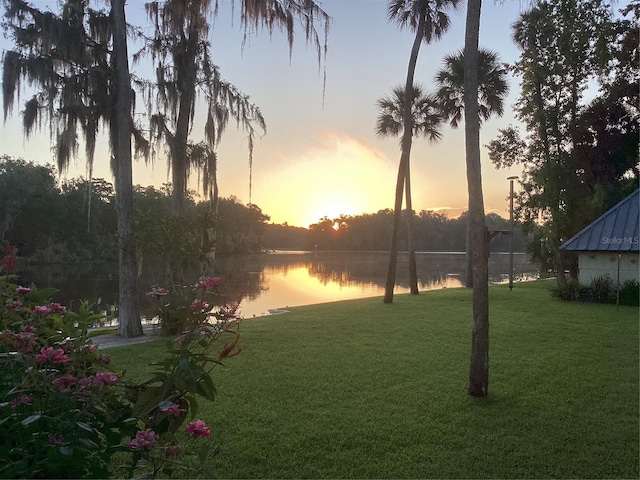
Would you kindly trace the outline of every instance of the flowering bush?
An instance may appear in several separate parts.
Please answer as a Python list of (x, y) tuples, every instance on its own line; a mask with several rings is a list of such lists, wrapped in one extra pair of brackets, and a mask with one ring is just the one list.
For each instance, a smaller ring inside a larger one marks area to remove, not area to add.
[[(93, 314), (89, 302), (83, 302), (76, 313), (48, 300), (56, 290), (16, 285), (14, 275), (0, 276), (0, 459), (0, 478), (105, 478), (114, 473), (110, 469), (111, 460), (115, 453), (128, 459), (127, 475), (167, 476), (176, 468), (187, 469), (191, 477), (195, 463), (189, 457), (195, 455), (202, 465), (210, 449), (203, 439), (211, 436), (211, 429), (201, 420), (196, 420), (183, 427), (188, 415), (197, 411), (197, 397), (214, 400), (215, 389), (210, 370), (223, 359), (239, 353), (237, 304), (211, 309), (208, 298), (220, 283), (205, 278), (189, 289), (203, 302), (195, 309), (189, 308), (195, 299), (186, 299), (182, 305), (161, 302), (161, 312), (181, 311), (180, 337), (169, 341), (166, 357), (155, 363), (151, 378), (141, 383), (127, 383), (111, 365), (110, 356), (100, 352), (87, 336), (88, 327), (102, 316)], [(214, 353), (214, 344), (225, 334), (232, 339)], [(156, 288), (154, 296), (163, 299), (168, 292)], [(194, 444), (187, 447), (180, 444), (181, 439)]]

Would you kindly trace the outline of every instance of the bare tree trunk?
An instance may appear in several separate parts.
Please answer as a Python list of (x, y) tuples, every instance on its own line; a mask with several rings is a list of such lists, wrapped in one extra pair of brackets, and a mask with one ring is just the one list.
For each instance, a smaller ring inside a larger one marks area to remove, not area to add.
[(465, 137), (469, 207), (469, 220), (471, 227), (471, 250), (473, 262), (473, 310), (472, 343), (468, 393), (473, 396), (484, 397), (488, 395), (489, 371), (489, 313), (488, 290), (488, 235), (485, 222), (482, 186), (479, 133), (480, 127), (478, 108), (478, 47), (481, 4), (481, 0), (468, 0), (467, 7), (465, 42), (464, 100), (465, 106)]
[(143, 335), (138, 306), (136, 276), (137, 272), (136, 251), (133, 239), (134, 220), (131, 141), (132, 125), (131, 111), (132, 99), (127, 47), (124, 0), (112, 0), (112, 16), (114, 24), (113, 44), (117, 94), (115, 120), (110, 127), (116, 130), (114, 149), (115, 153), (115, 174), (119, 257), (119, 309), (118, 314), (120, 335), (125, 338)]
[(402, 208), (403, 187), (407, 177), (412, 140), (413, 128), (413, 120), (411, 112), (412, 98), (415, 70), (420, 47), (423, 40), (426, 20), (427, 0), (420, 0), (420, 17), (408, 65), (404, 96), (403, 134), (401, 145), (401, 156), (396, 187), (394, 210), (394, 218), (388, 269), (385, 287), (384, 303), (393, 303), (393, 291), (395, 284), (398, 248), (397, 244)]
[(187, 150), (189, 133), (192, 125), (192, 115), (195, 98), (196, 80), (196, 61), (198, 41), (199, 40), (197, 19), (198, 9), (194, 8), (190, 16), (190, 22), (187, 37), (183, 39), (182, 45), (183, 49), (177, 52), (173, 52), (174, 66), (180, 72), (178, 76), (179, 82), (179, 103), (175, 134), (172, 140), (171, 151), (172, 157), (171, 161), (173, 189), (172, 193), (174, 213), (179, 214), (183, 212), (187, 191), (187, 181), (189, 162)]

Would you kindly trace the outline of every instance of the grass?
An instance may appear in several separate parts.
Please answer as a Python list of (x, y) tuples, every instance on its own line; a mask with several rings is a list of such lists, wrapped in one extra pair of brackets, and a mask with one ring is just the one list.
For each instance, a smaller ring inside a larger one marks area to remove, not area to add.
[[(490, 393), (486, 399), (472, 399), (466, 394), (471, 332), (471, 292), (465, 289), (433, 291), (414, 296), (396, 296), (392, 305), (386, 305), (378, 298), (294, 308), (291, 313), (246, 321), (242, 327), (243, 354), (228, 361), (226, 367), (217, 371), (218, 400), (202, 406), (198, 416), (211, 425), (222, 452), (215, 458), (214, 475), (226, 478), (639, 478), (639, 391), (638, 308), (603, 305), (566, 303), (551, 297), (549, 280), (516, 285), (511, 293), (506, 286), (491, 286)], [(110, 350), (117, 362), (135, 376), (142, 374), (139, 366), (162, 354), (161, 341)]]

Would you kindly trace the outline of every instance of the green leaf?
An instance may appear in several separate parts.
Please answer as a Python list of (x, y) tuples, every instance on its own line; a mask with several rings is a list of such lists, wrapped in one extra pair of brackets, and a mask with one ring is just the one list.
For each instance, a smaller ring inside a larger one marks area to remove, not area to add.
[(132, 411), (132, 415), (138, 418), (142, 418), (144, 417), (163, 400), (164, 387), (148, 387), (147, 388), (139, 392), (138, 397)]
[(80, 437), (79, 442), (85, 446), (90, 449), (98, 449), (98, 445), (96, 443), (89, 439), (85, 438), (81, 438)]
[(84, 430), (89, 432), (93, 432), (93, 430), (91, 426), (85, 423), (81, 422), (76, 422), (76, 425), (80, 428)]
[(35, 415), (31, 415), (22, 420), (21, 424), (24, 426), (27, 426), (36, 421), (40, 419), (43, 416), (40, 414), (33, 414)]
[(71, 447), (67, 446), (60, 446), (59, 449), (58, 449), (61, 454), (65, 456), (72, 456), (73, 454), (73, 450)]
[(195, 418), (199, 410), (199, 405), (197, 400), (194, 396), (188, 395), (187, 394), (184, 398), (189, 404), (189, 408), (190, 418), (193, 419)]
[(198, 388), (197, 393), (207, 400), (212, 401), (215, 399), (216, 389), (212, 379), (209, 375), (205, 374), (201, 377), (201, 381), (198, 384)]

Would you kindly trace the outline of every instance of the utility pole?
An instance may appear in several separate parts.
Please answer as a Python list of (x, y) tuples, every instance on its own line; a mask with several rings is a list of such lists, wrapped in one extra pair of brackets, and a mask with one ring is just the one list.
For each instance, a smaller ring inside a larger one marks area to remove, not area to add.
[(509, 197), (510, 203), (510, 219), (509, 217), (510, 224), (509, 247), (509, 286), (510, 292), (513, 288), (513, 247), (514, 225), (513, 205), (514, 195), (514, 180), (518, 180), (518, 176), (512, 176), (507, 178), (510, 182), (510, 193)]

